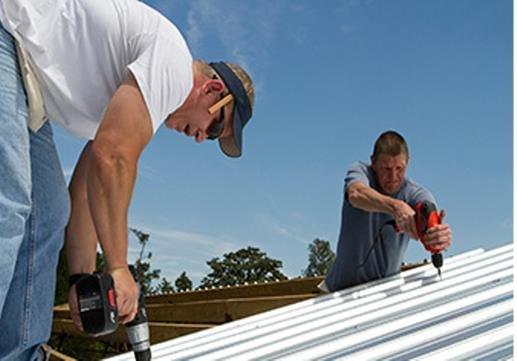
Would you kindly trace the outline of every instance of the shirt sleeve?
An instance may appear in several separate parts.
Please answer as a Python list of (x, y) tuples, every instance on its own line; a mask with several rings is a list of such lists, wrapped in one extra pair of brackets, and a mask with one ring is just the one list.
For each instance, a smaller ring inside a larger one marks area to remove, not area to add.
[(410, 187), (408, 203), (413, 207), (419, 202), (428, 201), (433, 203), (438, 207), (437, 203), (433, 195), (429, 190), (422, 186), (414, 183), (412, 183)]
[(354, 183), (359, 182), (367, 186), (371, 186), (370, 182), (368, 166), (364, 163), (360, 162), (354, 162), (349, 168), (345, 177), (345, 184), (344, 188), (345, 200), (348, 201), (348, 187)]
[(184, 102), (192, 87), (192, 58), (190, 53), (174, 42), (162, 35), (146, 35), (139, 38), (136, 45), (140, 50), (134, 62), (128, 65), (128, 68), (135, 77), (143, 96), (151, 118), (154, 134), (163, 121)]
[(354, 162), (350, 167), (347, 172), (345, 179), (345, 190), (352, 184), (356, 182), (360, 182), (370, 187), (370, 181), (368, 175), (368, 166), (361, 162)]

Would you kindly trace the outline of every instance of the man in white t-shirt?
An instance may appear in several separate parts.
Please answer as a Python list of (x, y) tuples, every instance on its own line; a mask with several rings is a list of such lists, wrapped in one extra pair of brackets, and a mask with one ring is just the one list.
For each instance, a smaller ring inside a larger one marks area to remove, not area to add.
[[(231, 157), (240, 157), (242, 150), (242, 130), (251, 117), (255, 91), (250, 78), (240, 66), (222, 62), (208, 63), (193, 60), (183, 37), (173, 24), (153, 9), (135, 0), (12, 0), (0, 2), (0, 170), (0, 239), (2, 250), (0, 258), (0, 325), (3, 331), (0, 340), (0, 359), (39, 359), (39, 345), (48, 339), (50, 332), (56, 265), (66, 223), (66, 248), (70, 276), (94, 271), (97, 242), (101, 243), (107, 263), (107, 271), (114, 277), (119, 315), (124, 323), (134, 318), (136, 312), (138, 290), (127, 268), (128, 209), (135, 181), (138, 158), (163, 121), (168, 127), (202, 142), (207, 139), (218, 139), (222, 152)], [(89, 140), (75, 168), (70, 185), (71, 208), (47, 117), (75, 135)], [(69, 298), (73, 320), (80, 325), (72, 286)]]

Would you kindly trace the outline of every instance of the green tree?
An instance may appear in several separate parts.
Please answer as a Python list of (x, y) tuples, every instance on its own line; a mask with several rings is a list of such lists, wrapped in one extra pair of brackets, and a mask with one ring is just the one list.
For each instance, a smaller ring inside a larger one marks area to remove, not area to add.
[(135, 266), (141, 290), (146, 296), (154, 294), (158, 292), (160, 288), (154, 288), (152, 285), (153, 281), (160, 279), (161, 270), (157, 269), (151, 269), (150, 260), (152, 256), (151, 252), (146, 253), (145, 249), (150, 239), (150, 235), (134, 228), (130, 228), (130, 230), (137, 238), (139, 242), (141, 247), (138, 259), (135, 262)]
[(162, 279), (160, 283), (157, 287), (157, 293), (162, 294), (170, 293), (174, 292), (174, 289), (171, 282), (169, 281), (164, 277), (162, 277)]
[(327, 274), (335, 259), (335, 255), (331, 248), (329, 241), (323, 240), (317, 238), (308, 246), (309, 254), (308, 259), (309, 263), (306, 269), (302, 271), (302, 275), (306, 277), (322, 276)]
[(106, 265), (106, 261), (103, 253), (99, 252), (96, 252), (96, 271), (100, 272), (104, 271), (105, 265)]
[(66, 258), (65, 249), (63, 248), (60, 252), (57, 270), (56, 287), (54, 305), (58, 305), (63, 304), (68, 302), (68, 276), (69, 278), (68, 271), (67, 262)]
[(192, 282), (186, 274), (186, 272), (182, 272), (180, 276), (176, 279), (175, 284), (177, 290), (180, 291), (184, 291), (191, 290), (192, 288)]
[(265, 253), (254, 247), (250, 247), (236, 251), (224, 254), (222, 261), (217, 256), (206, 263), (212, 268), (212, 272), (202, 279), (200, 287), (231, 286), (245, 283), (281, 280), (288, 278), (278, 269), (282, 269), (282, 261), (269, 258)]

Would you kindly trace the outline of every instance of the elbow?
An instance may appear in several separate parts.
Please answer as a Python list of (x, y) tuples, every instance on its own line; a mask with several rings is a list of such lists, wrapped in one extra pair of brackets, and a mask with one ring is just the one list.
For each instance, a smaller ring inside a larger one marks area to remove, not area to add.
[(347, 193), (348, 201), (352, 206), (357, 207), (361, 198), (361, 194), (359, 190), (355, 187), (352, 186), (348, 188)]
[(351, 205), (356, 208), (359, 208), (359, 198), (356, 196), (350, 196), (350, 194), (348, 200), (350, 204)]
[(361, 184), (359, 183), (354, 183), (348, 187), (347, 190), (348, 203), (350, 203), (353, 207), (357, 208), (360, 206), (361, 202), (364, 198), (364, 193), (363, 195)]
[(125, 152), (114, 144), (93, 141), (91, 152), (91, 166), (90, 171), (99, 172), (115, 172), (118, 170), (133, 168), (135, 163), (131, 157)]

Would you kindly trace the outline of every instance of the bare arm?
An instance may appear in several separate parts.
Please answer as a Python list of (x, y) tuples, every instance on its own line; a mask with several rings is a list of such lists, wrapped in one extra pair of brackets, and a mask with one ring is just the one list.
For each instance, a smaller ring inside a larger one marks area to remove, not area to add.
[(370, 187), (360, 182), (355, 182), (347, 187), (348, 198), (349, 202), (355, 207), (370, 212), (380, 212), (390, 214), (393, 216), (400, 230), (407, 233), (413, 238), (417, 239), (417, 233), (414, 218), (415, 211), (406, 203), (402, 201), (382, 194)]
[[(124, 323), (133, 318), (136, 311), (138, 290), (127, 267), (128, 224), (127, 215), (136, 177), (138, 159), (153, 135), (149, 113), (135, 79), (131, 75), (116, 91), (109, 104), (95, 138), (85, 151), (78, 165), (77, 179), (79, 204), (80, 210), (74, 214), (67, 232), (68, 245), (69, 263), (73, 265), (75, 271), (91, 271), (91, 256), (95, 261), (95, 248), (91, 246), (94, 232), (103, 249), (107, 265), (107, 270), (114, 278), (117, 297), (117, 307)], [(88, 254), (84, 254), (79, 251), (84, 249)], [(86, 258), (83, 262), (80, 258)]]
[(66, 229), (66, 253), (67, 255), (69, 274), (86, 273), (90, 273), (95, 270), (96, 262), (96, 249), (98, 241), (93, 221), (91, 217), (87, 194), (86, 182), (88, 171), (88, 167), (91, 157), (91, 141), (85, 147), (75, 168), (70, 184), (69, 189), (72, 207), (70, 220)]
[[(69, 191), (71, 199), (71, 216), (65, 232), (65, 244), (69, 274), (90, 273), (94, 271), (96, 267), (96, 250), (98, 241), (94, 225), (90, 213), (88, 202), (86, 187), (86, 182), (88, 171), (88, 166), (90, 161), (91, 141), (85, 147), (75, 168), (69, 187)], [(82, 329), (76, 297), (75, 287), (71, 287), (68, 300), (70, 307), (70, 312), (72, 320)]]
[(370, 212), (380, 212), (389, 214), (393, 214), (395, 211), (395, 204), (397, 200), (391, 197), (383, 195), (372, 188), (360, 182), (355, 182), (347, 187), (348, 198), (349, 202), (355, 207)]
[(98, 237), (104, 251), (107, 263), (108, 269), (125, 268), (127, 264), (127, 241), (128, 235), (127, 214), (136, 177), (138, 160), (143, 150), (152, 137), (152, 128), (150, 118), (145, 103), (134, 78), (130, 76), (119, 88), (113, 97), (106, 111), (104, 118), (91, 147), (91, 159), (87, 179), (87, 190), (89, 207)]

